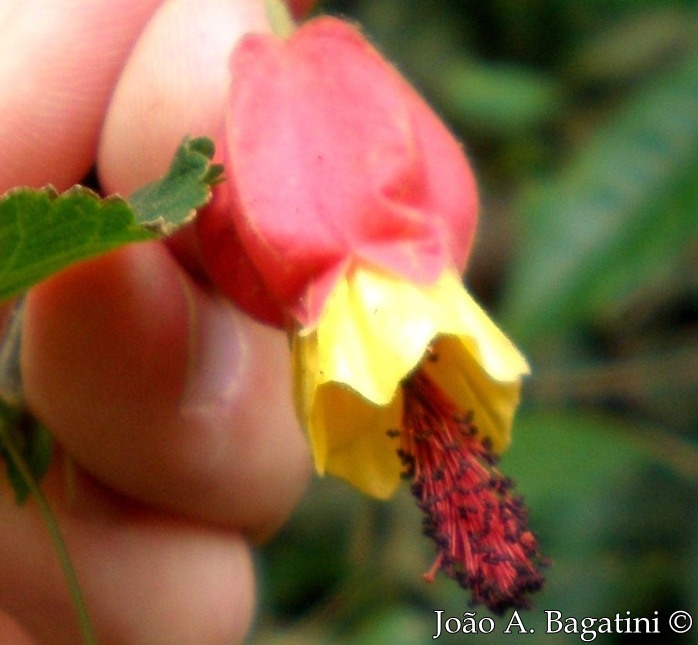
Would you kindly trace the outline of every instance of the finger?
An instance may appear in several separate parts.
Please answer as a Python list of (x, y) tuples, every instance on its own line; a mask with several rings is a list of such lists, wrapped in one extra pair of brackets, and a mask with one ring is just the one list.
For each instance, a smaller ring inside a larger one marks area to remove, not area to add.
[(195, 0), (167, 0), (155, 15), (141, 37), (121, 77), (109, 109), (100, 145), (99, 162), (101, 181), (108, 190), (128, 194), (142, 184), (159, 176), (165, 171), (176, 148), (185, 135), (217, 137), (223, 126), (225, 98), (229, 82), (228, 59), (235, 44), (244, 32), (268, 30), (264, 5), (261, 0), (209, 0), (205, 3)]
[(0, 102), (0, 192), (16, 185), (40, 186), (50, 182), (61, 190), (79, 181), (94, 162), (98, 136), (110, 94), (127, 54), (147, 19), (161, 0), (67, 0), (61, 3), (50, 0), (11, 0), (0, 7), (0, 85), (3, 89)]
[[(238, 533), (155, 514), (108, 490), (79, 471), (59, 454), (43, 485), (67, 544), (100, 643), (241, 643), (250, 623), (254, 604), (254, 578), (249, 547)], [(8, 487), (0, 490), (0, 571), (0, 603), (37, 642), (65, 645), (81, 642), (75, 612), (55, 552), (32, 497), (24, 507), (17, 506)]]
[(114, 488), (144, 502), (195, 517), (240, 527), (257, 536), (270, 532), (284, 520), (304, 490), (310, 471), (308, 449), (296, 421), (291, 396), (289, 352), (285, 335), (254, 322), (221, 299), (202, 290), (188, 278), (162, 244), (146, 243), (121, 250), (65, 271), (33, 290), (28, 297), (23, 334), (22, 363), (25, 391), (29, 405), (79, 464)]
[(15, 645), (34, 645), (34, 641), (29, 636), (23, 628), (10, 616), (0, 610), (0, 642)]

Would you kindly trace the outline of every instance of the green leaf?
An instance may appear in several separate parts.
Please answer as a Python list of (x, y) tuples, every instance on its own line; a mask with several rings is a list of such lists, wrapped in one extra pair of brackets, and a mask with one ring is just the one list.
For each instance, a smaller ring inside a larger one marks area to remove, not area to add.
[(8, 321), (6, 332), (0, 343), (0, 456), (6, 463), (8, 479), (15, 492), (16, 502), (22, 504), (31, 492), (29, 482), (19, 468), (17, 458), (21, 459), (35, 481), (39, 481), (47, 471), (51, 459), (52, 447), (52, 438), (43, 426), (30, 415), (25, 406), (21, 380), (20, 357), (24, 301), (22, 297), (15, 305)]
[(559, 175), (530, 195), (519, 208), (521, 232), (517, 258), (503, 305), (504, 326), (517, 340), (534, 345), (567, 328), (590, 320), (644, 283), (656, 279), (658, 270), (664, 274), (672, 263), (684, 263), (698, 232), (698, 195), (694, 175), (698, 165), (698, 55), (693, 56), (637, 95), (584, 145), (580, 154)]
[(698, 35), (698, 14), (695, 7), (679, 4), (657, 3), (638, 10), (625, 12), (581, 38), (581, 45), (576, 47), (566, 65), (567, 72), (574, 78), (610, 82), (640, 79), (642, 75), (657, 69), (665, 68), (668, 62), (679, 52), (688, 51), (694, 44)]
[(462, 124), (476, 127), (482, 131), (495, 134), (510, 134), (529, 130), (548, 119), (557, 112), (562, 104), (561, 95), (554, 80), (542, 73), (522, 66), (488, 63), (463, 59), (450, 65), (439, 74), (439, 97), (445, 108)]
[(125, 201), (116, 197), (102, 199), (87, 188), (76, 186), (60, 196), (50, 187), (38, 190), (26, 188), (12, 190), (0, 199), (0, 301), (18, 294), (74, 262), (102, 254), (127, 243), (154, 238), (155, 234), (145, 229), (135, 221), (131, 210)]
[(52, 454), (52, 438), (45, 427), (27, 413), (11, 407), (0, 399), (0, 456), (5, 460), (8, 479), (15, 493), (15, 499), (18, 504), (23, 504), (26, 500), (30, 493), (30, 487), (26, 479), (19, 469), (9, 450), (14, 450), (15, 454), (21, 455), (27, 468), (36, 481), (40, 481), (48, 469)]
[(401, 643), (405, 645), (421, 645), (429, 642), (433, 636), (435, 628), (431, 621), (426, 620), (423, 612), (416, 611), (408, 606), (401, 606), (385, 598), (385, 601), (374, 605), (371, 612), (366, 612), (362, 615), (363, 619), (358, 629), (341, 641), (345, 645), (382, 645), (386, 643)]
[(210, 163), (216, 150), (210, 139), (201, 137), (192, 139), (186, 138), (178, 149), (167, 174), (162, 178), (146, 185), (132, 194), (129, 199), (137, 221), (166, 234), (171, 233), (173, 229), (189, 221), (198, 209), (209, 201), (212, 185), (222, 180), (223, 165)]
[(517, 415), (512, 446), (503, 456), (501, 462), (502, 470), (516, 479), (531, 508), (541, 510), (550, 506), (567, 508), (573, 499), (585, 500), (596, 499), (604, 491), (613, 489), (620, 477), (627, 477), (629, 471), (633, 471), (650, 462), (653, 455), (647, 453), (635, 434), (637, 428), (621, 418), (596, 412), (545, 408), (541, 409), (523, 410)]
[(156, 238), (158, 233), (168, 234), (190, 219), (197, 209), (209, 201), (212, 185), (221, 180), (222, 166), (210, 163), (215, 151), (212, 141), (206, 138), (187, 138), (178, 149), (167, 175), (137, 191), (128, 202), (117, 196), (102, 198), (85, 187), (77, 186), (60, 195), (51, 187), (40, 189), (20, 188), (10, 191), (0, 198), (0, 301), (10, 298), (75, 262), (97, 256), (126, 244)]

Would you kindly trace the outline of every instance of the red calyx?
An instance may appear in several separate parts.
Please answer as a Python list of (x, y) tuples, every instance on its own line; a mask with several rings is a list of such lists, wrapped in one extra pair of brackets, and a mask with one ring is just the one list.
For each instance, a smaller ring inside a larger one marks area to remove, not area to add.
[[(433, 281), (446, 266), (464, 269), (477, 220), (477, 195), (473, 174), (459, 145), (415, 91), (388, 65), (353, 26), (334, 18), (322, 17), (305, 23), (287, 40), (263, 33), (244, 37), (231, 57), (232, 84), (227, 111), (226, 135), (222, 143), (228, 184), (226, 203), (213, 205), (200, 215), (198, 228), (203, 255), (212, 278), (226, 295), (247, 309), (250, 291), (265, 294), (280, 310), (264, 319), (282, 319), (281, 309), (304, 325), (313, 324), (338, 276), (354, 262), (367, 263), (421, 284)], [(231, 254), (245, 254), (244, 261), (230, 259)]]

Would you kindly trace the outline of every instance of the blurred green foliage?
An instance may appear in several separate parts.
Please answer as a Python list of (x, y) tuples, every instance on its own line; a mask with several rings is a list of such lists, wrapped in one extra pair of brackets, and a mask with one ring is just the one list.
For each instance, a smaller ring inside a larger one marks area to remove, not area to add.
[[(698, 3), (687, 0), (340, 0), (325, 3), (323, 10), (359, 21), (371, 39), (423, 93), (464, 142), (480, 178), (482, 205), (480, 232), (467, 277), (473, 290), (530, 358), (534, 368), (516, 425), (514, 443), (501, 468), (514, 476), (525, 495), (545, 553), (553, 560), (546, 587), (522, 618), (538, 635), (504, 635), (505, 616), (491, 635), (442, 637), (447, 641), (580, 643), (579, 635), (544, 635), (546, 610), (560, 610), (564, 616), (658, 616), (661, 633), (653, 643), (698, 642), (698, 624), (685, 636), (672, 635), (666, 620), (675, 609), (688, 610), (698, 621), (698, 308)], [(420, 536), (420, 518), (406, 490), (389, 503), (370, 501), (337, 481), (317, 480), (286, 529), (260, 553), (260, 615), (253, 643), (423, 644), (433, 641), (436, 609), (457, 617), (469, 610), (466, 594), (444, 577), (429, 587), (420, 580), (433, 555), (430, 543)], [(601, 635), (595, 642), (624, 644), (632, 635)]]

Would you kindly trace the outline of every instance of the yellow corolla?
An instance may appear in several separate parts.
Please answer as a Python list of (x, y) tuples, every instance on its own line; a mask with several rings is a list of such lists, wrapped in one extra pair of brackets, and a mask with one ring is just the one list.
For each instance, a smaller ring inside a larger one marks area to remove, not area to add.
[(462, 412), (473, 411), (481, 439), (488, 438), (495, 453), (509, 446), (512, 421), (519, 399), (521, 378), (530, 372), (526, 360), (464, 289), (455, 271), (445, 271), (434, 285), (417, 285), (381, 271), (359, 266), (349, 271), (335, 286), (315, 327), (295, 334), (293, 344), (297, 407), (309, 433), (317, 471), (342, 477), (366, 493), (381, 498), (388, 498), (399, 484), (402, 465), (396, 455), (395, 441), (387, 432), (402, 427), (403, 405), (402, 382), (417, 369), (423, 370)]

